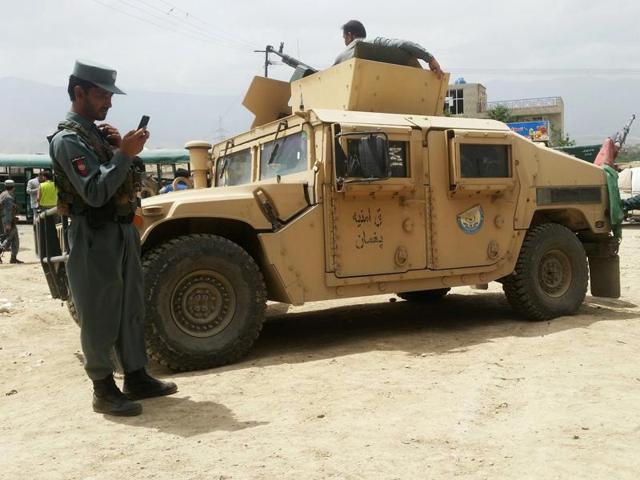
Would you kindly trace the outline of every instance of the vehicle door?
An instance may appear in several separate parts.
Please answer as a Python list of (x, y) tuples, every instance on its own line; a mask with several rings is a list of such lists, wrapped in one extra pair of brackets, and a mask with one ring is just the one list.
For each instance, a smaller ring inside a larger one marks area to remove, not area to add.
[(386, 274), (395, 274), (426, 268), (426, 234), (424, 190), (421, 186), (422, 139), (420, 131), (405, 127), (373, 128), (362, 126), (334, 124), (332, 130), (334, 159), (332, 184), (326, 186), (327, 207), (325, 211), (327, 271), (332, 272), (339, 278), (347, 278)]
[(508, 255), (513, 232), (513, 219), (515, 212), (518, 184), (515, 172), (516, 145), (510, 132), (481, 132), (453, 129), (449, 130), (432, 130), (427, 133), (429, 176), (428, 198), (430, 247), (429, 269), (451, 269), (492, 265)]

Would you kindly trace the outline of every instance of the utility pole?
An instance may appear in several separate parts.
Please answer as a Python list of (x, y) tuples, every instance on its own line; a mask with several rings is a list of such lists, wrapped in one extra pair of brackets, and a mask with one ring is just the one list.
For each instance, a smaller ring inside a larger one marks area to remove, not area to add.
[[(268, 79), (268, 68), (270, 65), (274, 65), (274, 63), (270, 61), (269, 54), (275, 51), (273, 47), (269, 45), (267, 45), (264, 50), (254, 50), (255, 53), (264, 53), (264, 77)], [(278, 52), (282, 53), (284, 46), (284, 42), (281, 42), (279, 48)]]
[(218, 127), (214, 132), (214, 139), (219, 142), (227, 138), (227, 131), (223, 126), (223, 117), (219, 115), (218, 120)]

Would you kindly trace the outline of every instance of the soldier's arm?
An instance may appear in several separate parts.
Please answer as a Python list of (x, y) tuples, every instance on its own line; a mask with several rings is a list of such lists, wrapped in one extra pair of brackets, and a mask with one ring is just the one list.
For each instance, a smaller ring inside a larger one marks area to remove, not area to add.
[(391, 47), (399, 48), (405, 51), (411, 55), (426, 62), (430, 62), (433, 57), (428, 51), (418, 44), (410, 41), (399, 39), (391, 39), (382, 37), (378, 37), (373, 40), (374, 44)]
[(626, 211), (631, 210), (635, 210), (640, 209), (640, 195), (637, 195), (632, 197), (625, 200), (622, 200), (622, 208)]
[(117, 149), (114, 153), (113, 158), (107, 163), (101, 164), (95, 153), (81, 140), (77, 134), (65, 132), (54, 137), (51, 147), (53, 156), (65, 173), (74, 188), (87, 204), (93, 207), (100, 207), (106, 204), (115, 193), (125, 180), (132, 162), (131, 158)]

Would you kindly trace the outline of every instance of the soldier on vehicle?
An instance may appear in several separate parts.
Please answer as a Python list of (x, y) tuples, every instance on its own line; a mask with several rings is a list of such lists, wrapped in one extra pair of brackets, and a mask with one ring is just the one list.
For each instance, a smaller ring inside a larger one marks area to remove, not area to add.
[(15, 201), (15, 182), (8, 178), (4, 183), (5, 190), (0, 195), (0, 212), (2, 227), (2, 232), (5, 238), (0, 245), (0, 254), (7, 250), (11, 250), (11, 254), (10, 263), (15, 264), (19, 264), (24, 263), (16, 258), (19, 250), (19, 238), (17, 226), (17, 207)]
[[(134, 400), (176, 393), (175, 383), (156, 380), (146, 373), (147, 358), (145, 353), (143, 280), (138, 232), (132, 223), (137, 205), (133, 166), (134, 158), (142, 149), (149, 136), (146, 127), (131, 131), (122, 137), (116, 128), (107, 124), (94, 125), (95, 120), (104, 120), (111, 106), (111, 95), (124, 93), (115, 85), (116, 71), (96, 64), (77, 61), (68, 83), (68, 93), (72, 102), (71, 109), (55, 134), (50, 137), (50, 155), (53, 161), (57, 187), (59, 214), (70, 216), (69, 241), (70, 252), (66, 268), (72, 300), (81, 326), (81, 340), (87, 374), (93, 380), (93, 411), (114, 415), (139, 415), (143, 408)], [(114, 349), (125, 372), (123, 393), (114, 383), (112, 354)]]
[(347, 47), (343, 52), (339, 54), (334, 63), (338, 64), (353, 58), (356, 45), (361, 42), (370, 43), (376, 45), (399, 48), (413, 57), (423, 60), (428, 63), (430, 70), (434, 72), (440, 80), (443, 74), (440, 65), (433, 55), (432, 55), (421, 46), (413, 42), (399, 39), (392, 39), (381, 37), (377, 37), (372, 40), (366, 40), (366, 30), (363, 24), (357, 20), (350, 20), (342, 26), (343, 36), (344, 42)]

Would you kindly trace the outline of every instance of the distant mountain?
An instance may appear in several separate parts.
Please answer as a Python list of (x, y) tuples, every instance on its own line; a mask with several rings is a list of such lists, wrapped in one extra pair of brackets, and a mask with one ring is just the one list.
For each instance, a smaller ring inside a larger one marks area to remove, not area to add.
[[(598, 144), (625, 125), (631, 113), (640, 113), (640, 83), (636, 77), (587, 76), (568, 78), (548, 76), (528, 80), (507, 77), (483, 80), (490, 101), (522, 98), (562, 96), (565, 107), (565, 131), (579, 144)], [(253, 116), (241, 105), (242, 95), (199, 95), (129, 91), (128, 95), (115, 97), (107, 120), (123, 132), (135, 127), (142, 113), (151, 116), (149, 127), (152, 135), (148, 144), (149, 148), (176, 148), (191, 140), (217, 141), (249, 129)], [(46, 135), (52, 133), (70, 106), (65, 86), (57, 87), (15, 78), (0, 78), (0, 153), (31, 153), (48, 151)], [(640, 143), (640, 123), (635, 123), (626, 142), (630, 145)]]
[[(123, 133), (130, 129), (135, 128), (142, 114), (151, 116), (149, 127), (151, 138), (148, 144), (149, 148), (181, 148), (188, 140), (201, 140), (214, 141), (249, 129), (253, 116), (240, 104), (242, 96), (218, 96), (128, 91), (128, 95), (114, 96), (113, 107), (106, 119)], [(0, 78), (0, 153), (39, 153), (48, 151), (46, 136), (54, 132), (58, 122), (63, 119), (70, 105), (65, 86), (57, 87), (16, 78)]]

